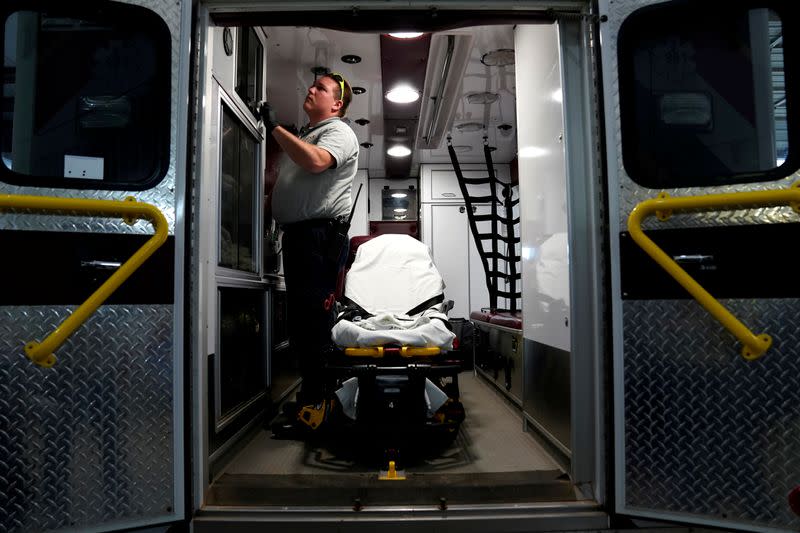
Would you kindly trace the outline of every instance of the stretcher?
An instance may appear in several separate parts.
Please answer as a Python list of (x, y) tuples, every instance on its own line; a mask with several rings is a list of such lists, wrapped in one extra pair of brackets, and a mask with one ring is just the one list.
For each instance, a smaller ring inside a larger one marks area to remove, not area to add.
[(422, 434), (454, 438), (465, 415), (459, 396), (458, 374), (461, 369), (460, 361), (448, 357), (457, 336), (453, 333), (446, 313), (453, 304), (444, 301), (444, 281), (433, 263), (428, 246), (410, 236), (391, 234), (370, 238), (355, 238), (351, 245), (350, 264), (346, 266), (342, 294), (337, 298), (338, 314), (332, 332), (332, 340), (336, 347), (326, 365), (326, 373), (337, 423), (368, 432), (372, 440), (383, 440), (385, 445), (417, 439)]

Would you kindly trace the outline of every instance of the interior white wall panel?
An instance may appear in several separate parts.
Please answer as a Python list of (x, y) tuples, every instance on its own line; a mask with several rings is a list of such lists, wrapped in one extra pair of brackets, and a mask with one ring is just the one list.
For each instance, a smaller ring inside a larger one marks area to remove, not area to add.
[(565, 156), (563, 137), (562, 87), (557, 26), (553, 25), (519, 25), (515, 31), (518, 143), (519, 149), (519, 181), (521, 204), (522, 267), (524, 337), (566, 351), (570, 349), (569, 313), (570, 309)]

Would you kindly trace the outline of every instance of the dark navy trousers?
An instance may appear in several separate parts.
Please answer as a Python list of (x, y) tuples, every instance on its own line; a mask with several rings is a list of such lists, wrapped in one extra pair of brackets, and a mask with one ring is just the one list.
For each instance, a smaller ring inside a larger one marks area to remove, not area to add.
[(337, 278), (345, 256), (346, 243), (336, 241), (334, 237), (336, 226), (332, 220), (322, 219), (289, 224), (283, 227), (282, 252), (286, 288), (289, 342), (291, 351), (298, 359), (303, 384), (298, 400), (301, 405), (317, 403), (323, 399), (322, 369), (324, 362), (323, 355), (331, 345), (331, 330), (334, 320), (334, 310), (330, 298), (336, 288)]

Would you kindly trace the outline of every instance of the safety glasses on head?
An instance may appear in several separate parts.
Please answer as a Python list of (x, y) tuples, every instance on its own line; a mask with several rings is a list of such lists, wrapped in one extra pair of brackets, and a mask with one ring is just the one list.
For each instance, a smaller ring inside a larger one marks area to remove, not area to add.
[(345, 82), (344, 78), (341, 74), (333, 72), (326, 74), (334, 79), (339, 84), (340, 88), (340, 96), (339, 100), (343, 100), (345, 93)]

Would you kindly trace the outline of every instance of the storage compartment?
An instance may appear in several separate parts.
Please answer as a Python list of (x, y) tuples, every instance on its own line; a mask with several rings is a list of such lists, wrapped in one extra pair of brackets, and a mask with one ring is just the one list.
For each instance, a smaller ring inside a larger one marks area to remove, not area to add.
[(524, 375), (522, 331), (493, 324), (475, 319), (471, 320), (475, 330), (476, 337), (475, 350), (475, 359), (477, 371), (513, 402), (518, 406), (522, 406), (523, 392), (523, 381)]
[(463, 370), (472, 370), (474, 365), (474, 356), (476, 331), (473, 325), (469, 320), (461, 318), (452, 318), (450, 322), (457, 339), (457, 347), (454, 343), (454, 349), (450, 354), (451, 358), (458, 360)]
[[(452, 164), (421, 164), (420, 175), (421, 201), (429, 203), (434, 202), (438, 203), (447, 202), (463, 202), (463, 195), (458, 183), (457, 177)], [(465, 178), (485, 178), (487, 174), (486, 165), (474, 164), (465, 164), (461, 166)], [(495, 171), (497, 178), (504, 182), (511, 182), (509, 165), (495, 163)], [(488, 184), (471, 186), (468, 193), (474, 196), (489, 196), (490, 188)]]

